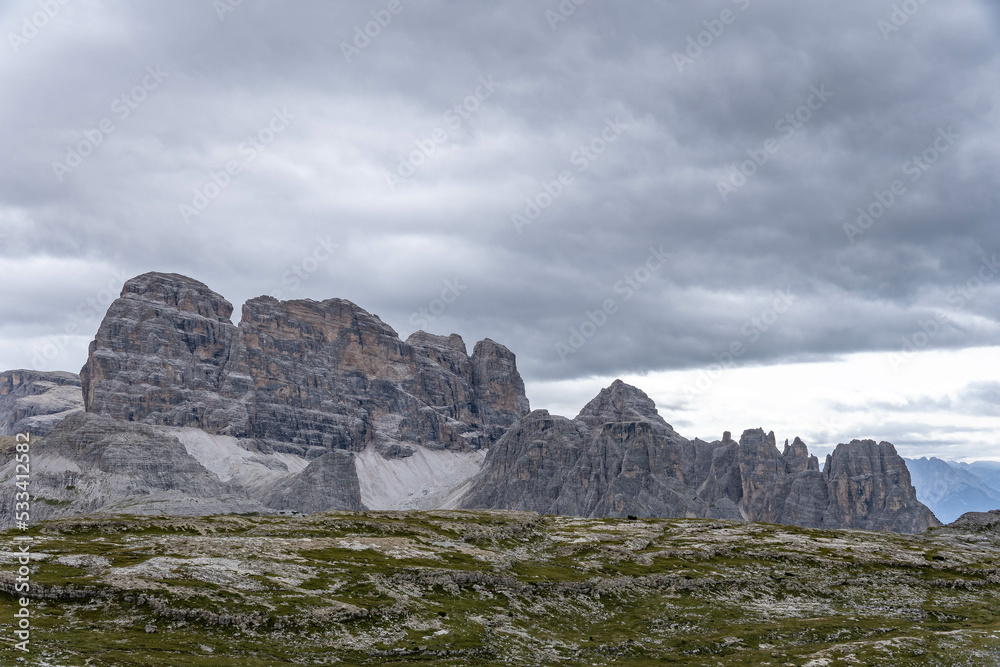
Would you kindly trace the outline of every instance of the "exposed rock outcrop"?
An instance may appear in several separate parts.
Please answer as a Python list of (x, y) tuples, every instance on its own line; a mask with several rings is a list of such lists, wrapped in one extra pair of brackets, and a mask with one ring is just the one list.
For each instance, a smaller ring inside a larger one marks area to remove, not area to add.
[(409, 455), (408, 443), (436, 449), (468, 451), (488, 446), (529, 409), (512, 352), (488, 339), (477, 344), (470, 358), (460, 336), (444, 337), (418, 332), (405, 342), (379, 318), (342, 299), (281, 301), (264, 296), (246, 302), (238, 327), (230, 322), (231, 304), (202, 283), (176, 274), (148, 273), (128, 281), (102, 323), (81, 374), (87, 410), (119, 419), (162, 425), (199, 427), (209, 432), (262, 440), (279, 449), (313, 457), (338, 448), (357, 452), (372, 444), (386, 457)]
[[(530, 408), (511, 351), (489, 339), (479, 342), (470, 356), (461, 337), (415, 333), (405, 343), (384, 321), (342, 299), (281, 301), (263, 295), (244, 304), (238, 326), (231, 321), (232, 304), (200, 282), (177, 274), (148, 273), (129, 280), (101, 323), (76, 389), (88, 413), (37, 444), (43, 474), (73, 472), (80, 484), (55, 479), (48, 490), (55, 507), (70, 512), (131, 503), (140, 508), (156, 502), (167, 512), (299, 510), (362, 509), (361, 482), (370, 498), (391, 504), (424, 503), (452, 493), (442, 482), (464, 483), (475, 469), (461, 473)], [(108, 470), (63, 455), (66, 449), (129, 457), (138, 447), (141, 465), (164, 471), (164, 488), (126, 470)], [(435, 472), (430, 484), (409, 478), (432, 461), (449, 469)], [(421, 493), (410, 500), (404, 487), (382, 492), (375, 481), (389, 479)], [(366, 465), (360, 480), (355, 454), (363, 453)], [(114, 487), (95, 493), (100, 476)], [(214, 484), (209, 490), (195, 483), (204, 477)], [(399, 466), (391, 462), (410, 457), (415, 461)]]
[(357, 510), (366, 509), (361, 501), (359, 484), (352, 453), (340, 450), (333, 450), (312, 461), (302, 472), (287, 480), (279, 481), (263, 501), (270, 508), (310, 513), (334, 508), (339, 509)]
[[(774, 433), (750, 428), (736, 441), (728, 431), (716, 442), (683, 439), (658, 413), (654, 402), (640, 390), (618, 380), (598, 394), (573, 420), (530, 409), (512, 351), (488, 338), (476, 344), (470, 356), (462, 337), (416, 332), (405, 341), (376, 316), (343, 299), (281, 301), (264, 295), (244, 303), (238, 326), (231, 321), (233, 305), (202, 283), (177, 274), (149, 273), (129, 280), (103, 320), (80, 376), (18, 372), (0, 374), (0, 427), (12, 432), (30, 423), (35, 433), (53, 430), (32, 446), (33, 486), (50, 513), (77, 513), (97, 510), (181, 513), (249, 511), (458, 507), (515, 510), (593, 517), (705, 517), (824, 527), (919, 532), (938, 522), (916, 499), (906, 466), (891, 444), (857, 440), (837, 447), (823, 468), (798, 437), (779, 451)], [(0, 449), (0, 483), (14, 474), (7, 445)], [(81, 399), (55, 400), (80, 391), (86, 413), (73, 414)]]
[(63, 419), (83, 409), (80, 378), (75, 374), (64, 372), (46, 372), (27, 370), (14, 370), (0, 373), (0, 436), (28, 433), (34, 436), (44, 435)]
[(546, 514), (566, 514), (591, 517), (658, 516), (723, 518), (830, 528), (849, 528), (916, 533), (938, 524), (931, 512), (917, 500), (904, 463), (891, 444), (857, 441), (838, 447), (821, 473), (818, 461), (798, 438), (779, 452), (774, 435), (755, 428), (745, 431), (737, 443), (727, 432), (719, 442), (687, 441), (657, 414), (654, 403), (641, 391), (618, 380), (589, 403), (573, 421), (538, 410), (516, 423), (488, 454), (482, 471), (474, 478), (459, 504), (466, 508), (530, 510)]
[[(32, 519), (94, 512), (103, 509), (132, 513), (144, 512), (197, 514), (219, 508), (229, 489), (187, 453), (179, 441), (148, 425), (122, 422), (103, 416), (80, 412), (64, 419), (46, 437), (31, 443), (31, 467)], [(12, 479), (16, 471), (13, 456), (7, 455), (0, 469), (0, 526), (10, 526), (14, 506), (14, 493), (18, 490)]]
[(233, 305), (198, 281), (176, 274), (147, 274), (126, 281), (119, 299), (112, 303), (89, 349), (88, 360), (80, 373), (86, 411), (118, 419), (176, 426), (207, 426), (229, 422), (221, 414), (228, 408), (238, 413), (238, 406), (224, 402), (218, 391), (235, 330), (230, 320)]
[(574, 420), (553, 416), (544, 410), (535, 411), (515, 424), (488, 454), (484, 466), (461, 501), (462, 507), (526, 510), (547, 514), (624, 517), (629, 515), (690, 517), (707, 516), (709, 508), (684, 481), (684, 458), (689, 457), (688, 467), (692, 467), (696, 454), (688, 441), (677, 434), (658, 414), (652, 401), (641, 390), (617, 380), (586, 405)]
[(827, 459), (823, 472), (829, 491), (829, 504), (824, 517), (823, 526), (911, 533), (925, 532), (928, 527), (940, 525), (929, 509), (917, 500), (906, 465), (891, 443), (868, 440), (853, 440), (847, 444), (840, 444)]
[(945, 527), (948, 531), (981, 533), (991, 533), (1000, 536), (1000, 509), (984, 512), (967, 512)]
[(571, 488), (568, 484), (568, 474), (579, 462), (590, 433), (589, 427), (575, 420), (550, 415), (547, 410), (535, 410), (512, 426), (509, 430), (488, 453), (483, 469), (475, 476), (471, 487), (461, 500), (461, 507), (534, 511), (543, 514), (555, 514), (564, 488), (569, 495), (583, 492), (582, 484)]
[(492, 440), (496, 440), (519, 418), (529, 413), (530, 409), (523, 382), (516, 368), (515, 355), (506, 347), (488, 338), (478, 342), (475, 346), (471, 358), (472, 371), (470, 380), (475, 398), (475, 407)]
[[(44, 437), (31, 441), (31, 467), (32, 519), (98, 512), (184, 515), (291, 510), (306, 512), (336, 509), (365, 509), (360, 498), (358, 480), (350, 452), (333, 451), (310, 461), (288, 454), (251, 451), (256, 442), (223, 436), (211, 437), (197, 429), (184, 429), (129, 422), (81, 411), (66, 418)], [(13, 451), (0, 451), (0, 528), (12, 525), (16, 472)]]

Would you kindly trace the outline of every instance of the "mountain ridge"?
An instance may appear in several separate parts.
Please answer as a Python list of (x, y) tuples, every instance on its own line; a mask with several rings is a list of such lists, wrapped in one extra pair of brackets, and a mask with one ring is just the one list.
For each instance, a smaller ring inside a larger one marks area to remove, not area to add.
[(933, 457), (923, 457), (918, 459), (906, 459), (907, 466), (911, 473), (918, 497), (945, 523), (949, 523), (957, 519), (966, 512), (982, 512), (1000, 508), (1000, 491), (991, 487), (968, 466), (957, 466), (949, 462)]
[(677, 434), (657, 412), (653, 401), (639, 389), (617, 380), (585, 406), (573, 421), (538, 409), (516, 423), (487, 454), (486, 461), (457, 506), (467, 509), (496, 509), (594, 517), (703, 517), (791, 524), (807, 527), (835, 527), (917, 533), (939, 524), (932, 513), (918, 501), (905, 464), (890, 443), (859, 440), (837, 446), (821, 473), (817, 460), (798, 437), (779, 453), (773, 432), (765, 433), (763, 429), (747, 429), (736, 443), (727, 431), (721, 440), (710, 443), (690, 441)]
[[(798, 437), (778, 451), (773, 432), (748, 428), (736, 442), (728, 432), (713, 443), (683, 438), (665, 421), (644, 391), (618, 380), (599, 392), (572, 420), (531, 409), (512, 351), (488, 338), (477, 343), (470, 355), (461, 336), (415, 332), (404, 341), (375, 315), (344, 299), (280, 301), (267, 295), (247, 300), (235, 325), (231, 303), (201, 282), (181, 275), (153, 272), (128, 280), (99, 327), (78, 380), (85, 412), (61, 421), (34, 446), (39, 491), (51, 501), (41, 511), (51, 516), (127, 506), (137, 513), (155, 513), (165, 501), (174, 513), (195, 513), (225, 497), (234, 511), (298, 511), (464, 507), (529, 510), (580, 516), (680, 516), (792, 523), (796, 525), (920, 532), (938, 522), (916, 499), (905, 464), (890, 443), (859, 440), (837, 446), (824, 471)], [(140, 469), (99, 463), (116, 450), (124, 457), (139, 450), (148, 462)], [(81, 460), (72, 452), (101, 450), (102, 458)], [(187, 474), (216, 482), (189, 486)], [(0, 467), (0, 479), (13, 473), (10, 460)], [(106, 484), (101, 475), (121, 476)]]

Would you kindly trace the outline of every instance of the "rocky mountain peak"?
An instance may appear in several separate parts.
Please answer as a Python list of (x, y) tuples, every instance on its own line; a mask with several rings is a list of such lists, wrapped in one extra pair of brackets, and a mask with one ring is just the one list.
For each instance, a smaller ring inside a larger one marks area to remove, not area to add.
[(463, 339), (459, 334), (453, 333), (448, 336), (438, 335), (419, 330), (412, 334), (406, 339), (406, 343), (416, 348), (427, 350), (432, 349), (444, 353), (460, 353), (464, 356), (468, 356), (467, 348)]
[(483, 467), (459, 503), (461, 507), (537, 511), (541, 513), (589, 516), (651, 516), (708, 517), (829, 528), (856, 528), (918, 533), (937, 523), (930, 511), (917, 500), (904, 465), (890, 444), (859, 441), (837, 447), (824, 473), (799, 437), (779, 451), (774, 432), (762, 428), (746, 429), (736, 443), (727, 431), (719, 442), (688, 441), (678, 435), (660, 418), (652, 400), (640, 390), (617, 380), (591, 400), (574, 420), (534, 413), (516, 423), (488, 453)]
[(791, 444), (786, 440), (782, 456), (786, 463), (788, 473), (798, 473), (806, 470), (819, 471), (819, 465), (817, 457), (809, 454), (807, 446), (799, 437), (795, 437)]
[(80, 374), (85, 408), (89, 412), (109, 415), (119, 419), (140, 421), (145, 419), (176, 426), (198, 426), (205, 423), (206, 414), (220, 409), (216, 393), (236, 328), (229, 319), (233, 309), (229, 302), (200, 282), (177, 274), (147, 273), (126, 282), (119, 299), (112, 303), (90, 346), (88, 359)]
[(194, 426), (213, 433), (265, 440), (271, 446), (299, 451), (342, 449), (360, 451), (372, 443), (384, 451), (411, 452), (408, 444), (464, 450), (486, 447), (529, 408), (513, 352), (489, 339), (479, 342), (470, 358), (460, 337), (418, 333), (405, 343), (388, 324), (351, 302), (343, 299), (281, 301), (266, 295), (245, 302), (239, 325), (231, 324), (231, 304), (199, 281), (175, 274), (150, 273), (128, 281), (121, 297), (112, 304), (93, 342), (81, 377), (87, 410), (119, 419), (171, 426)]
[(828, 455), (824, 473), (827, 478), (845, 480), (870, 476), (880, 476), (891, 484), (912, 489), (910, 476), (903, 459), (897, 453), (893, 444), (884, 441), (878, 443), (870, 439), (854, 439), (850, 443), (838, 445), (832, 454)]
[(783, 456), (798, 458), (808, 458), (809, 455), (807, 446), (805, 444), (799, 437), (795, 437), (791, 445), (786, 438), (783, 452)]
[[(472, 387), (478, 403), (478, 408), (488, 421), (505, 428), (513, 424), (516, 419), (527, 414), (531, 410), (526, 396), (524, 383), (516, 367), (516, 358), (513, 352), (501, 344), (487, 338), (477, 343), (470, 358), (472, 375)], [(495, 437), (499, 438), (504, 431), (495, 431)]]
[(460, 335), (454, 334), (447, 336), (437, 335), (421, 331), (417, 331), (407, 338), (405, 343), (441, 367), (464, 377), (471, 377), (472, 371), (471, 361), (467, 352), (466, 344)]
[(822, 473), (828, 487), (831, 501), (824, 518), (825, 522), (843, 527), (876, 530), (893, 530), (899, 532), (920, 532), (939, 524), (931, 511), (916, 500), (916, 494), (906, 465), (891, 443), (856, 439), (846, 444), (839, 444), (832, 454), (827, 457), (827, 463)]
[(766, 433), (762, 428), (746, 429), (741, 436), (739, 443), (741, 447), (754, 451), (758, 451), (770, 454), (772, 449), (776, 456), (778, 453), (775, 435), (773, 431)]
[(585, 405), (575, 419), (600, 432), (605, 423), (639, 422), (649, 422), (657, 432), (673, 432), (672, 428), (659, 414), (653, 401), (641, 390), (618, 379), (608, 387), (601, 390), (597, 396)]
[(121, 294), (121, 298), (135, 298), (170, 307), (182, 312), (195, 313), (208, 318), (229, 322), (234, 309), (230, 302), (201, 282), (180, 274), (172, 273), (149, 272), (128, 280), (124, 285)]

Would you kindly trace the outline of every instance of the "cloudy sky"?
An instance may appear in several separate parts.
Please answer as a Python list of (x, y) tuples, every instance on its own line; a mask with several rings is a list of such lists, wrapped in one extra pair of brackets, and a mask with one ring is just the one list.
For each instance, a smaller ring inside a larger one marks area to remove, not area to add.
[(906, 455), (1000, 459), (1000, 309), (1000, 186), (1000, 10), (995, 2), (736, 0), (673, 2), (373, 0), (369, 2), (6, 0), (0, 3), (0, 87), (0, 368), (79, 369), (105, 309), (127, 278), (152, 270), (184, 273), (208, 284), (237, 305), (263, 293), (285, 299), (346, 297), (381, 317), (405, 337), (417, 329), (499, 340), (515, 351), (533, 406), (569, 416), (618, 376), (645, 389), (680, 433), (707, 438), (762, 425), (782, 439), (801, 435), (818, 454), (854, 436), (890, 440)]

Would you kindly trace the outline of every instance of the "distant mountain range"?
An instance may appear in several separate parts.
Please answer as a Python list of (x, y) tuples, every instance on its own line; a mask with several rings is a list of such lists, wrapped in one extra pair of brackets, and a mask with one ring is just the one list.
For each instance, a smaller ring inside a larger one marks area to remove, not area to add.
[(980, 461), (982, 462), (967, 463), (949, 462), (952, 466), (962, 470), (967, 470), (975, 475), (991, 488), (1000, 492), (1000, 462), (994, 461)]
[(986, 462), (962, 463), (945, 461), (937, 458), (922, 458), (918, 459), (905, 459), (918, 499), (932, 510), (940, 521), (950, 523), (966, 512), (984, 512), (1000, 508), (1000, 462)]

